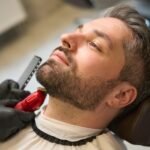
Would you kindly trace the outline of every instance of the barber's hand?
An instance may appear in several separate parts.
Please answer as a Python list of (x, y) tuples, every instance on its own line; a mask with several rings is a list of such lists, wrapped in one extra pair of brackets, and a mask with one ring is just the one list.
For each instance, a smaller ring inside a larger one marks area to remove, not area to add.
[(23, 128), (27, 126), (35, 117), (35, 114), (30, 112), (27, 112), (16, 110), (12, 108), (7, 107), (0, 105), (0, 141), (4, 141), (6, 140), (13, 135)]
[[(24, 98), (30, 94), (30, 92), (19, 89), (19, 87), (18, 83), (12, 80), (6, 80), (0, 84), (0, 141), (3, 141), (7, 139), (11, 136), (13, 135), (26, 126), (34, 119), (35, 115), (33, 112), (26, 112), (14, 109), (15, 108), (10, 108), (12, 107), (16, 105), (19, 101), (24, 99)], [(12, 106), (11, 107), (7, 107), (10, 106)]]
[(15, 105), (21, 100), (28, 96), (31, 93), (28, 91), (26, 91), (19, 89), (19, 84), (16, 82), (12, 80), (7, 80), (3, 81), (0, 85), (0, 105), (10, 106), (14, 106)]

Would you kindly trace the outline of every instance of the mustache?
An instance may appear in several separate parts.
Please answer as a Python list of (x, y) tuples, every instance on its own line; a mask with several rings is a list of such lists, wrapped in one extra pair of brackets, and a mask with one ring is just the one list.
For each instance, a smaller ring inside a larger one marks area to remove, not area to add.
[(58, 46), (58, 47), (54, 49), (54, 51), (58, 50), (63, 51), (66, 55), (68, 53), (69, 49), (67, 48), (61, 47), (63, 46)]
[[(70, 64), (71, 62), (73, 66), (74, 64), (75, 66), (75, 63), (72, 58), (72, 56), (71, 56), (68, 48), (65, 48), (61, 46), (59, 46), (55, 48), (52, 53), (52, 55), (54, 51), (58, 50), (64, 52), (64, 53), (66, 56)], [(46, 65), (55, 65), (55, 62), (51, 60), (48, 59), (48, 60), (44, 62), (44, 63), (40, 65), (38, 69), (39, 69)]]
[(64, 53), (66, 56), (69, 62), (72, 62), (73, 60), (70, 54), (70, 53), (69, 49), (61, 46), (57, 46), (59, 47), (55, 48), (53, 52), (57, 50), (64, 52)]

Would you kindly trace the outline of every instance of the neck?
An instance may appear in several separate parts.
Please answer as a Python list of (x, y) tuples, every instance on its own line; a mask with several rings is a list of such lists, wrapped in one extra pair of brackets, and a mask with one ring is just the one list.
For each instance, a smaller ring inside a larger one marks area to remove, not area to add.
[(67, 123), (84, 127), (97, 129), (104, 128), (107, 126), (111, 119), (111, 118), (106, 115), (105, 113), (106, 109), (102, 107), (100, 109), (93, 111), (88, 111), (79, 109), (70, 104), (64, 102), (58, 99), (51, 97), (47, 106), (44, 112), (44, 115), (48, 116), (47, 117), (62, 121)]

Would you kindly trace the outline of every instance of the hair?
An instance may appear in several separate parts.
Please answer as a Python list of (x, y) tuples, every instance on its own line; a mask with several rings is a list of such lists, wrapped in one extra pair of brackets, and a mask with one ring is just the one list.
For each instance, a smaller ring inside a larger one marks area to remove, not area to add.
[(125, 51), (125, 64), (120, 74), (119, 79), (122, 81), (127, 81), (137, 89), (137, 97), (135, 101), (131, 104), (128, 106), (126, 110), (130, 111), (131, 110), (139, 104), (144, 99), (150, 95), (150, 31), (146, 24), (145, 18), (141, 15), (140, 16), (139, 12), (130, 6), (122, 4), (108, 9), (103, 15), (105, 16), (103, 17), (111, 17), (116, 18), (124, 22), (128, 28), (131, 32), (131, 38), (123, 40), (123, 47)]

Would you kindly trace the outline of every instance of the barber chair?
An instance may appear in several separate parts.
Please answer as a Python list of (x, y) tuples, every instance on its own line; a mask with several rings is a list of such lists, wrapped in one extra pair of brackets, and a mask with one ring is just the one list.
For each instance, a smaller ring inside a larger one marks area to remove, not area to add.
[(135, 110), (129, 113), (124, 116), (119, 117), (112, 121), (110, 125), (109, 124), (109, 129), (112, 131), (121, 138), (124, 139), (129, 142), (133, 144), (141, 145), (146, 146), (150, 146), (150, 97), (148, 97), (141, 103), (140, 104)]

